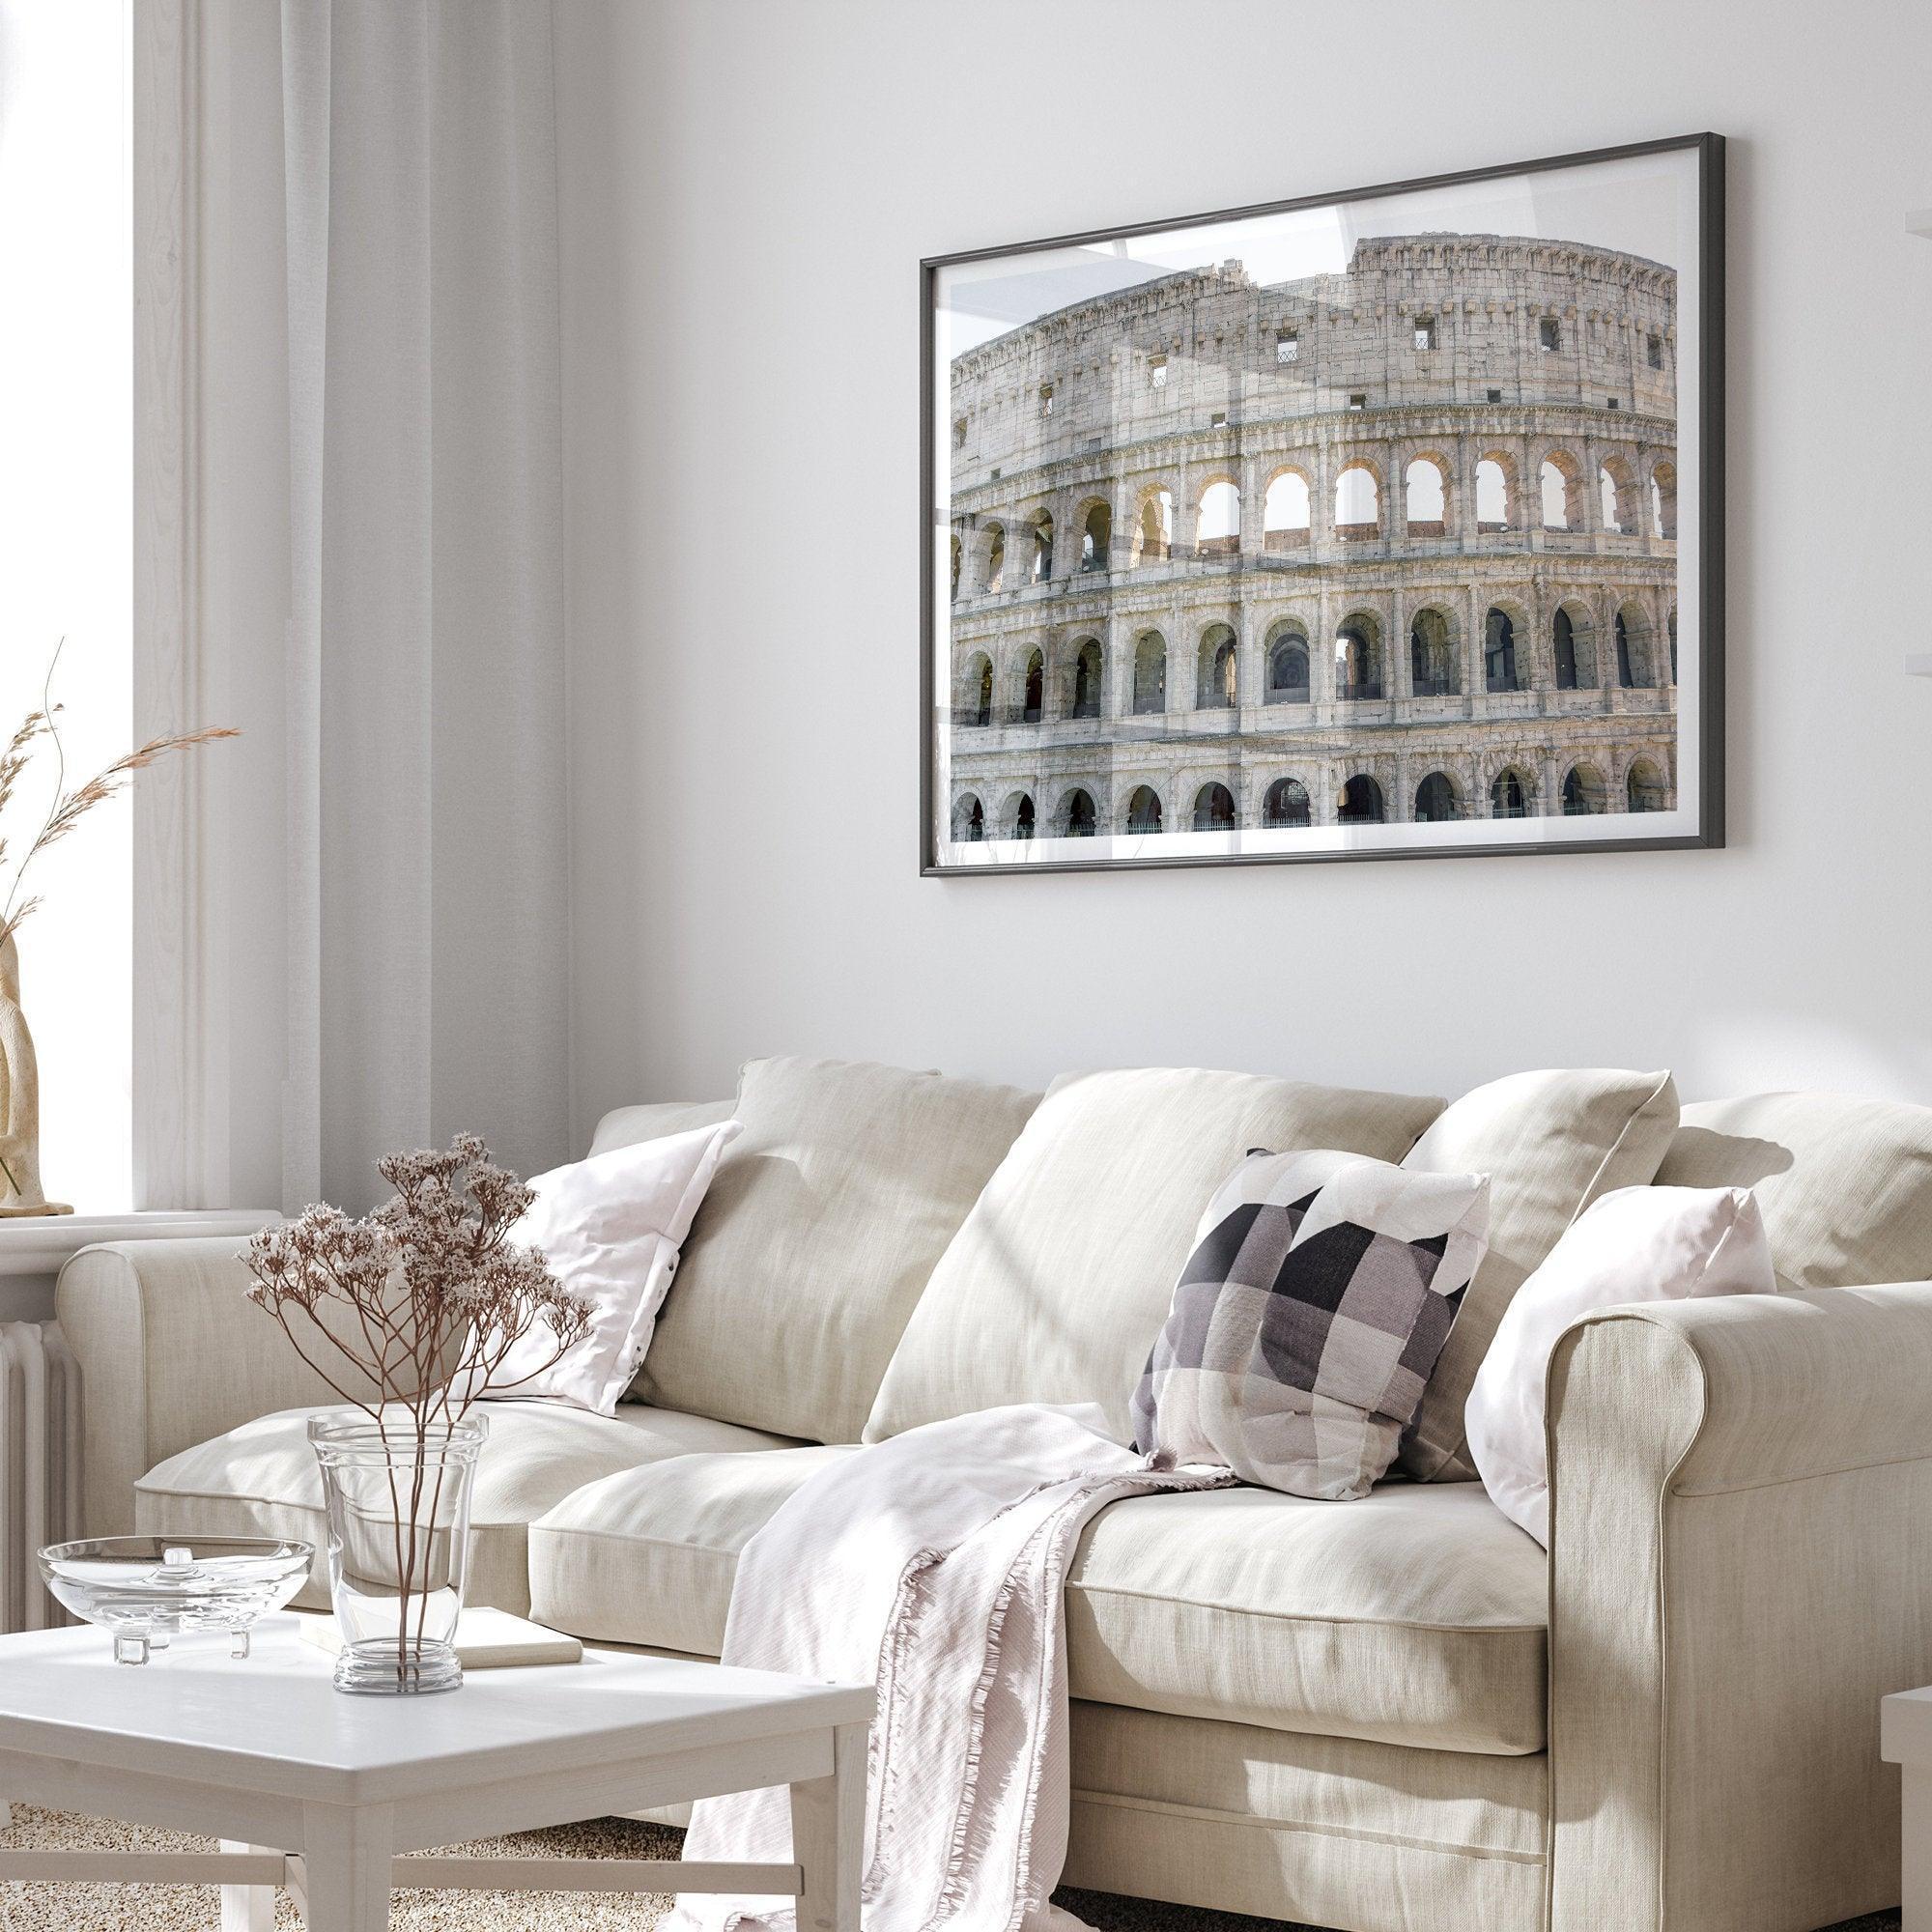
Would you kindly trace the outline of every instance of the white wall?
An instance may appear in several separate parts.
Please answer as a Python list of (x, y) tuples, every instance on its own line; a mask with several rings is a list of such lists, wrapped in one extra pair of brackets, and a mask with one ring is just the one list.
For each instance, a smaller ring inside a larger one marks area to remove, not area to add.
[[(1919, 0), (1633, 0), (1610, 11), (1520, 0), (1375, 6), (1040, 0), (960, 9), (883, 0), (557, 0), (570, 648), (572, 652), (577, 1130), (621, 1100), (724, 1092), (740, 1058), (775, 1050), (872, 1057), (1035, 1083), (1072, 1065), (1186, 1061), (1449, 1093), (1509, 1068), (1561, 1062), (1672, 1065), (1688, 1096), (1799, 1083), (1932, 1096), (1926, 953), (1932, 942), (1932, 682), (1902, 675), (1902, 651), (1931, 644), (1932, 243), (1904, 235), (1904, 211), (1932, 203), (1923, 82), (1932, 62), (1932, 14)], [(917, 876), (920, 256), (1709, 128), (1730, 136), (1730, 848), (1720, 851), (934, 881)]]

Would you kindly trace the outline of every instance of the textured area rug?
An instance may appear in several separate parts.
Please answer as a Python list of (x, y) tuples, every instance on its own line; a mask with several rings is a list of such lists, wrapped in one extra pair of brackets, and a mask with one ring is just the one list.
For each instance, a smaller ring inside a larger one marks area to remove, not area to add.
[[(392, 1902), (391, 1932), (647, 1932), (671, 1906), (668, 1896), (523, 1892), (460, 1892), (398, 1889)], [(0, 1932), (219, 1932), (218, 1892), (211, 1887), (0, 1885)], [(499, 1857), (676, 1858), (680, 1852), (682, 1832), (612, 1818), (442, 1849)], [(16, 1849), (79, 1849), (213, 1850), (213, 1840), (15, 1805), (13, 1828), (0, 1840)], [(1321, 1932), (1237, 1915), (1195, 1910), (1139, 1899), (1064, 1889), (1056, 1899), (1102, 1932), (1256, 1932), (1259, 1927), (1279, 1924), (1281, 1932)], [(1847, 1922), (1832, 1932), (1898, 1932), (1899, 1915), (1889, 1912)], [(300, 1932), (299, 1920), (285, 1893), (278, 1901), (276, 1932)]]

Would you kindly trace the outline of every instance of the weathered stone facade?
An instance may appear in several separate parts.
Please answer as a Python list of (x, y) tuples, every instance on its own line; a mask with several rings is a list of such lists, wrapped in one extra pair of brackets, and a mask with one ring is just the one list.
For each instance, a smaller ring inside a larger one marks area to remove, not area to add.
[(1675, 287), (1672, 270), (1608, 250), (1514, 238), (1427, 235), (1360, 242), (1346, 272), (1259, 288), (1237, 264), (1181, 273), (1050, 314), (960, 355), (952, 362), (951, 680), (944, 838), (980, 839), (1662, 810), (1676, 804)]

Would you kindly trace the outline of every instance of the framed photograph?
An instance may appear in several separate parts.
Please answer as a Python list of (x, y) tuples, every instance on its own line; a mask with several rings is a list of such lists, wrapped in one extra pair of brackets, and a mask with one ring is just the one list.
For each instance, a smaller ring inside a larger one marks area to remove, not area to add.
[(926, 873), (1713, 846), (1722, 844), (1722, 141), (1708, 134), (925, 260), (922, 267), (923, 493), (922, 862)]

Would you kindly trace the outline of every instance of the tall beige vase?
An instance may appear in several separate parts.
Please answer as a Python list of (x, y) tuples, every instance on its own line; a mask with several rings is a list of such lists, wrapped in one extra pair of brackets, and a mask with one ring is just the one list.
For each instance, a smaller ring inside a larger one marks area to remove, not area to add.
[(38, 1079), (33, 1041), (20, 1005), (17, 950), (11, 932), (0, 945), (0, 1216), (58, 1215), (72, 1212), (71, 1206), (46, 1202), (42, 1186), (39, 1160)]

